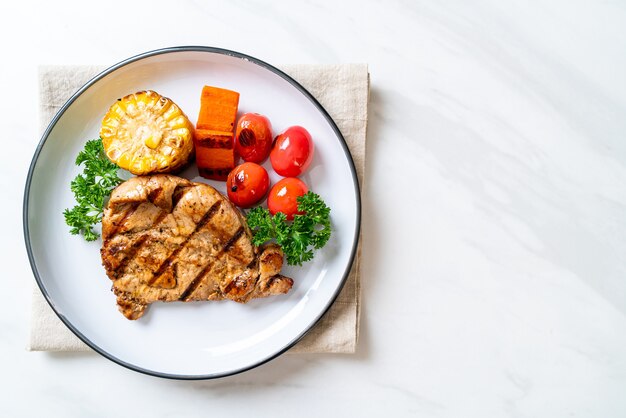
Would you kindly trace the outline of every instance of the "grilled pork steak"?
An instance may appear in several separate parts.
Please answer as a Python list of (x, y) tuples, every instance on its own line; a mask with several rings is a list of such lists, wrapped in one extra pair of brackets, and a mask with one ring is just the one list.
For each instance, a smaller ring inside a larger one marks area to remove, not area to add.
[(103, 246), (101, 250), (102, 261), (108, 276), (113, 282), (112, 291), (116, 294), (119, 310), (129, 319), (139, 319), (149, 304), (156, 301), (192, 301), (229, 299), (239, 302), (246, 302), (253, 298), (288, 293), (294, 281), (279, 274), (283, 261), (283, 252), (276, 244), (258, 248), (252, 244), (250, 231), (241, 213), (222, 195), (211, 186), (193, 182), (171, 175), (136, 176), (118, 186), (112, 193), (102, 220)]

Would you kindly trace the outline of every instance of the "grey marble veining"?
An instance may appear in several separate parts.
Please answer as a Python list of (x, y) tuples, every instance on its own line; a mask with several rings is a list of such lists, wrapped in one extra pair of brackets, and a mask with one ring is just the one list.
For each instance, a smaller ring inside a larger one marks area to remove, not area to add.
[[(587, 2), (407, 1), (288, 2), (182, 2), (170, 11), (171, 3), (114, 2), (98, 7), (98, 17), (78, 4), (43, 3), (30, 12), (28, 5), (17, 5), (16, 19), (3, 28), (6, 40), (23, 33), (22, 43), (9, 46), (8, 56), (19, 56), (19, 64), (0, 69), (7, 84), (1, 114), (12, 115), (4, 132), (13, 155), (0, 166), (0, 184), (10, 205), (2, 205), (3, 216), (19, 220), (23, 182), (37, 139), (35, 73), (38, 63), (112, 63), (139, 52), (170, 45), (203, 44), (239, 50), (272, 63), (368, 62), (372, 77), (364, 203), (363, 300), (361, 341), (356, 356), (285, 356), (244, 374), (213, 382), (173, 382), (135, 374), (94, 355), (55, 355), (25, 352), (27, 299), (32, 281), (17, 220), (2, 237), (0, 252), (9, 263), (4, 289), (17, 289), (0, 306), (0, 364), (4, 372), (0, 401), (0, 416), (110, 416), (121, 409), (130, 415), (185, 416), (271, 414), (276, 417), (329, 415), (455, 417), (626, 417), (626, 92), (626, 5), (622, 2)], [(32, 12), (34, 22), (25, 34), (23, 22)], [(139, 15), (155, 27), (131, 24)]]

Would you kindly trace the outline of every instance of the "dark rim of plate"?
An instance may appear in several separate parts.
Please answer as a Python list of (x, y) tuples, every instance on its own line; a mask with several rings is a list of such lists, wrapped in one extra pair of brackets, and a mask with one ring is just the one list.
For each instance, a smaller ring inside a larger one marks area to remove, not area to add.
[[(43, 134), (32, 159), (26, 181), (23, 203), (23, 230), (29, 261), (37, 283), (47, 302), (59, 318), (77, 337), (94, 350), (106, 358), (126, 368), (145, 374), (164, 378), (184, 380), (201, 380), (218, 378), (238, 374), (262, 365), (278, 357), (292, 347), (305, 336), (310, 329), (318, 322), (333, 304), (345, 284), (355, 257), (360, 233), (361, 217), (361, 211), (360, 190), (355, 166), (346, 142), (338, 127), (324, 108), (306, 89), (286, 73), (263, 61), (248, 55), (230, 50), (220, 48), (203, 46), (178, 46), (159, 49), (136, 55), (111, 66), (94, 77), (78, 90), (61, 108), (54, 117)], [(127, 65), (146, 58), (168, 53), (189, 52), (204, 52), (225, 55), (245, 60), (271, 71), (287, 81), (313, 103), (325, 118), (337, 136), (348, 160), (356, 193), (356, 228), (349, 262), (346, 267), (341, 282), (325, 307), (315, 319), (305, 328), (303, 332), (277, 352), (250, 365), (242, 368), (226, 372), (203, 375), (187, 375), (164, 373), (143, 368), (120, 359), (100, 348), (79, 331), (75, 326), (56, 309), (43, 283), (38, 271), (31, 246), (28, 221), (29, 198), (31, 181), (38, 158), (51, 131), (64, 113), (78, 97), (99, 80)]]

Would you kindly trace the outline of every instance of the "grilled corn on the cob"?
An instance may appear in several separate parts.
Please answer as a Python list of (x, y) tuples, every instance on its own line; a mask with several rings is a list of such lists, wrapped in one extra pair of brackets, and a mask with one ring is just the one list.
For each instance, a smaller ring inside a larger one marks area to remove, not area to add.
[(174, 172), (186, 165), (193, 156), (194, 147), (193, 140), (193, 126), (179, 107), (170, 99), (148, 90), (135, 93), (122, 98), (112, 105), (103, 120), (100, 134), (106, 155), (116, 164), (136, 175), (143, 175), (155, 173)]

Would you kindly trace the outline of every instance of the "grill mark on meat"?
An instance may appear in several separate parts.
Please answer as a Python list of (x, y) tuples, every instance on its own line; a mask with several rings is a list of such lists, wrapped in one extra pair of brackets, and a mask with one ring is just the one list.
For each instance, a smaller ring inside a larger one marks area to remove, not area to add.
[(200, 285), (203, 279), (217, 260), (219, 260), (236, 242), (242, 235), (244, 231), (244, 227), (239, 227), (237, 231), (233, 235), (227, 242), (216, 256), (206, 264), (202, 270), (198, 273), (183, 292), (179, 298), (180, 301), (186, 301)]
[(149, 232), (145, 232), (138, 237), (131, 247), (130, 251), (126, 253), (126, 255), (119, 265), (116, 270), (116, 277), (120, 277), (122, 275), (126, 273), (127, 266), (132, 262), (142, 248), (148, 242), (150, 228), (152, 228), (161, 223), (168, 214), (167, 211), (162, 210), (157, 217), (151, 227), (146, 230)]
[(242, 235), (244, 231), (244, 227), (239, 227), (235, 234), (230, 238), (221, 251), (219, 255), (221, 256), (224, 253), (228, 252), (228, 251), (241, 236)]
[(168, 212), (164, 210), (162, 210), (159, 215), (154, 222), (152, 227), (159, 225), (165, 218), (168, 214)]
[(172, 208), (175, 208), (182, 197), (190, 187), (194, 187), (192, 186), (187, 186), (177, 185), (174, 190), (172, 194)]
[(160, 196), (163, 191), (163, 187), (159, 187), (149, 192), (148, 196), (148, 200), (152, 203), (154, 203), (156, 199)]
[(115, 272), (115, 277), (119, 277), (124, 275), (128, 266), (132, 260), (134, 260), (137, 254), (141, 248), (145, 243), (149, 237), (148, 234), (142, 234), (131, 246), (129, 250), (126, 254), (126, 256), (120, 263), (118, 267)]
[[(168, 174), (132, 178), (122, 185), (112, 194), (103, 217), (103, 230), (110, 233), (103, 235), (102, 261), (108, 276), (113, 282), (113, 291), (116, 295), (118, 308), (126, 318), (133, 320), (140, 318), (148, 306), (157, 301), (164, 302), (227, 299), (245, 304), (250, 299), (287, 293), (293, 284), (292, 280), (279, 275), (283, 256), (282, 251), (274, 245), (257, 248), (251, 242), (252, 237), (241, 213), (213, 188), (201, 183), (193, 183)], [(148, 287), (150, 280), (157, 286)]]
[(179, 298), (180, 301), (187, 301), (187, 300), (199, 286), (201, 284), (202, 280), (206, 275), (209, 271), (213, 265), (215, 260), (211, 260), (205, 266), (196, 277), (192, 280), (188, 286), (182, 293)]
[(153, 286), (156, 280), (169, 268), (180, 252), (194, 235), (205, 225), (206, 225), (217, 212), (223, 201), (219, 200), (213, 204), (196, 225), (195, 229), (191, 234), (187, 236), (183, 242), (179, 244), (161, 264), (157, 270), (153, 274), (148, 283), (149, 286)]
[(136, 211), (139, 205), (139, 203), (132, 203), (126, 210), (123, 215), (121, 219), (117, 223), (113, 222), (114, 228), (114, 230), (113, 228), (107, 236), (112, 237), (116, 235), (120, 229), (126, 222), (131, 215)]

